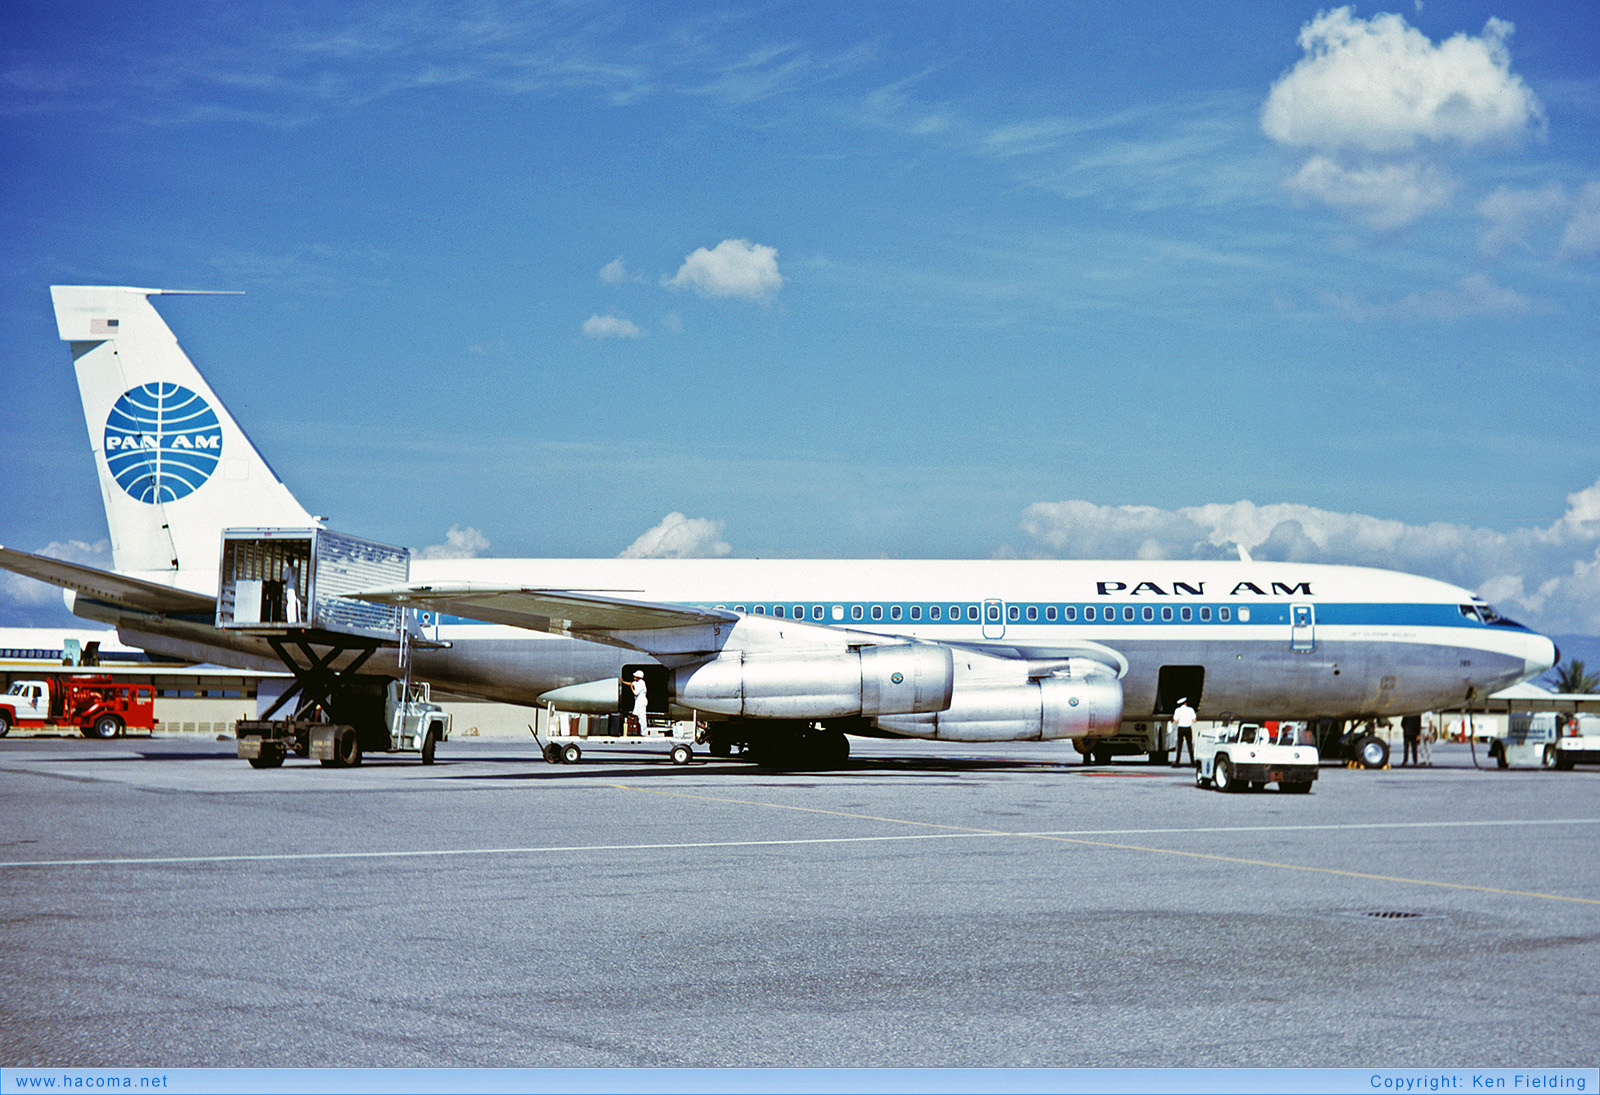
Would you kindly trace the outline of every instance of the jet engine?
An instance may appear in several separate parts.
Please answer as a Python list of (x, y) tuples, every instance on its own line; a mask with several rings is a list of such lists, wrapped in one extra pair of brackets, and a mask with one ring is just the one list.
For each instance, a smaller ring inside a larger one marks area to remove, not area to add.
[(671, 684), (675, 704), (719, 715), (780, 719), (819, 719), (937, 712), (949, 705), (954, 685), (954, 666), (951, 648), (935, 644), (900, 643), (868, 646), (843, 652), (798, 656), (792, 654), (732, 653), (674, 671)]
[(1123, 703), (1122, 685), (1114, 669), (1089, 659), (1073, 658), (1066, 665), (1022, 682), (967, 680), (954, 689), (948, 709), (936, 712), (880, 717), (875, 720), (881, 729), (909, 737), (962, 741), (1053, 740), (1110, 733), (1120, 725)]

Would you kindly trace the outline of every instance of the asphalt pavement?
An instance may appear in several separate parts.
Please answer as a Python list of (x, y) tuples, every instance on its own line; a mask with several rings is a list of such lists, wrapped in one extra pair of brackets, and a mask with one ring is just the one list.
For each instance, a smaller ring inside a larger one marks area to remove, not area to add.
[(1130, 761), (1087, 767), (1066, 744), (944, 745), (853, 740), (857, 759), (841, 772), (779, 772), (742, 764), (589, 753), (579, 765), (546, 765), (533, 742), (452, 739), (428, 768), (411, 756), (375, 757), (349, 771), (298, 761), (260, 772), (233, 757), (233, 743), (189, 735), (100, 741), (15, 735), (0, 742), (0, 895), (0, 1063), (13, 1066), (348, 1065), (1235, 1065), (1592, 1066), (1600, 1049), (1600, 772), (1476, 769), (1465, 745), (1436, 746), (1433, 768), (1354, 771), (1325, 766), (1310, 796), (1197, 790), (1190, 771)]

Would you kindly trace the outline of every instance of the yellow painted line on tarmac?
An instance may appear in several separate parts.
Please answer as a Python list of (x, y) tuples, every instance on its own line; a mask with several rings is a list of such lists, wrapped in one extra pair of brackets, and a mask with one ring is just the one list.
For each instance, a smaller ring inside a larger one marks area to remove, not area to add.
[[(650, 794), (726, 804), (743, 805), (939, 829), (976, 835), (1011, 837), (1180, 857), (1241, 865), (1436, 888), (1522, 897), (1600, 906), (1600, 899), (1518, 890), (1436, 880), (1385, 875), (1341, 869), (1294, 864), (1091, 839), (1054, 833), (1011, 832), (928, 822), (860, 813), (640, 787), (623, 784), (612, 784), (619, 789)], [(1551, 824), (1576, 823), (1593, 823), (1593, 819), (1581, 819), (1569, 822), (1555, 821)], [(1179, 834), (1190, 830), (1163, 830)]]

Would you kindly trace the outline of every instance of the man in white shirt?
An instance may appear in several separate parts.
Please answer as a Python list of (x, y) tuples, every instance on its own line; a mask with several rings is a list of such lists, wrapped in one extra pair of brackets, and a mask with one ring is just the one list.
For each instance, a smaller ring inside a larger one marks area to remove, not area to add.
[(1178, 732), (1177, 746), (1171, 766), (1180, 768), (1184, 743), (1188, 742), (1190, 761), (1192, 765), (1195, 761), (1193, 734), (1193, 727), (1196, 720), (1196, 710), (1188, 705), (1187, 697), (1179, 699), (1171, 719)]

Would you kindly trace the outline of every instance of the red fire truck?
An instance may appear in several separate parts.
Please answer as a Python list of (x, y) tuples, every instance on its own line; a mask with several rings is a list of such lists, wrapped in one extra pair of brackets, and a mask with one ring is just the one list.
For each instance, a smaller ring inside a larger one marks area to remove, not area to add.
[(154, 688), (149, 684), (120, 682), (109, 675), (75, 675), (13, 681), (6, 693), (0, 695), (0, 738), (12, 728), (73, 727), (87, 737), (112, 738), (129, 729), (150, 731), (154, 729)]

